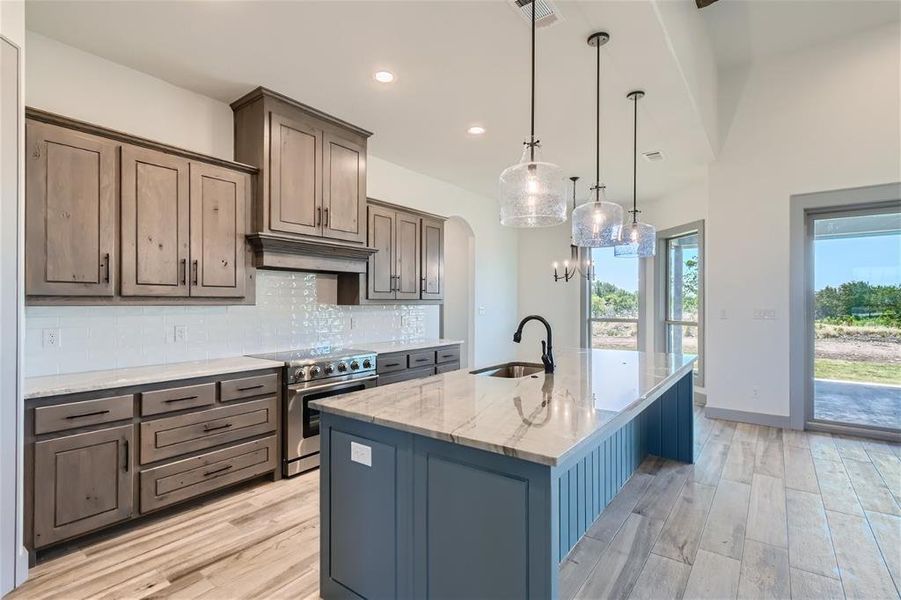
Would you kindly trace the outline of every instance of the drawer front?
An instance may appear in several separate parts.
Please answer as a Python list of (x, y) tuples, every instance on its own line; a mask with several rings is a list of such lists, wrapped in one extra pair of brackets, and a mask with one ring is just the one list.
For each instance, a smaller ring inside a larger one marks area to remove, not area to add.
[(145, 513), (210, 492), (243, 480), (274, 470), (277, 465), (276, 441), (278, 437), (273, 436), (237, 445), (166, 465), (142, 471), (140, 475), (140, 512)]
[(141, 416), (148, 416), (185, 409), (211, 405), (215, 403), (215, 383), (204, 384), (141, 393)]
[(271, 397), (245, 403), (141, 423), (141, 450), (140, 463), (144, 464), (190, 452), (213, 447), (256, 435), (275, 431), (277, 420), (277, 397)]
[(460, 362), (460, 346), (450, 346), (448, 347), (439, 348), (436, 353), (437, 355), (437, 363), (439, 364), (453, 362)]
[(408, 369), (401, 372), (393, 373), (386, 375), (380, 375), (378, 381), (378, 385), (382, 386), (409, 380), (427, 377), (435, 374), (435, 367), (432, 366), (415, 369)]
[(445, 373), (458, 370), (460, 369), (460, 362), (449, 362), (437, 365), (435, 369), (437, 374)]
[(408, 364), (409, 368), (418, 368), (436, 364), (435, 363), (436, 355), (435, 350), (412, 352), (409, 355), (409, 360)]
[(34, 408), (34, 422), (35, 434), (41, 434), (118, 421), (132, 418), (134, 413), (133, 396), (128, 395), (62, 404), (52, 406)]
[(263, 375), (223, 381), (220, 382), (220, 398), (222, 402), (248, 398), (257, 396), (277, 393), (278, 382), (278, 378), (275, 373)]
[(407, 367), (407, 353), (396, 353), (392, 354), (377, 355), (377, 373), (389, 373), (406, 369)]

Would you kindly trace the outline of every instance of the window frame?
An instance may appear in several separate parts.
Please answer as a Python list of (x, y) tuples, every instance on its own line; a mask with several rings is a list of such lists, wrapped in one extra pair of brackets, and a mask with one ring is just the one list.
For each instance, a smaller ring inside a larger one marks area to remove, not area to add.
[[(638, 301), (638, 316), (634, 318), (624, 318), (616, 317), (594, 318), (591, 313), (591, 285), (596, 278), (589, 282), (585, 277), (580, 277), (581, 320), (580, 335), (581, 348), (592, 349), (592, 323), (597, 322), (622, 323), (634, 323), (636, 327), (636, 351), (644, 351), (646, 345), (643, 333), (643, 325), (646, 321), (646, 305), (645, 298), (646, 294), (645, 271), (647, 259), (639, 258), (637, 267)], [(580, 264), (585, 264), (585, 261), (591, 259), (591, 248), (579, 248), (578, 256)]]
[[(694, 382), (697, 387), (704, 387), (706, 366), (705, 345), (705, 312), (706, 308), (705, 287), (706, 256), (705, 250), (705, 220), (699, 220), (657, 232), (657, 240), (655, 284), (655, 311), (654, 344), (657, 352), (667, 352), (669, 326), (697, 326), (698, 336), (698, 369), (694, 377)], [(668, 241), (690, 235), (698, 235), (698, 254), (700, 265), (698, 276), (698, 314), (697, 321), (690, 321), (669, 319), (669, 310)]]

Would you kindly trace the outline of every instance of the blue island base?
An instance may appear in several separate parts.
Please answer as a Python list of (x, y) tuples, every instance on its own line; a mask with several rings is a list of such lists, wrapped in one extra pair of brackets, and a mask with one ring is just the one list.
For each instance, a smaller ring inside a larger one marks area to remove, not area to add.
[(323, 598), (467, 598), (556, 599), (559, 565), (648, 454), (693, 463), (692, 373), (687, 374), (666, 392), (615, 430), (588, 438), (555, 467), (467, 447), (323, 412), (321, 416), (321, 561), (320, 592)]

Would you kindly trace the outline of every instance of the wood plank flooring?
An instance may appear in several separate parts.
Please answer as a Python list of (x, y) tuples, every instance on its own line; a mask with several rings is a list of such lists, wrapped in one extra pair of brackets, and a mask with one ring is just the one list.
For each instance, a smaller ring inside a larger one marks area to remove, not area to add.
[[(575, 598), (717, 598), (863, 598), (870, 600), (901, 598), (901, 449), (895, 445), (816, 433), (795, 432), (707, 419), (696, 409), (696, 466), (648, 458), (561, 566), (560, 596), (564, 600)], [(248, 598), (318, 598), (319, 559), (318, 554), (318, 472), (312, 472), (293, 479), (253, 484), (234, 493), (124, 531), (115, 531), (40, 562), (31, 572), (29, 581), (7, 599), (164, 598), (230, 600)]]

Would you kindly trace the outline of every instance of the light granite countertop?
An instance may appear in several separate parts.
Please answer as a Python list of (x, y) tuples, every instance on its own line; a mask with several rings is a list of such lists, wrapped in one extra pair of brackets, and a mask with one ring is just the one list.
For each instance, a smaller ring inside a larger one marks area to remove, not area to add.
[(234, 357), (158, 365), (84, 372), (25, 378), (24, 385), (26, 399), (100, 390), (193, 378), (228, 374), (239, 372), (283, 367), (285, 363), (275, 361), (246, 357)]
[(380, 354), (396, 352), (404, 352), (449, 345), (459, 345), (463, 343), (461, 340), (457, 340), (436, 338), (437, 339), (426, 339), (410, 341), (393, 341), (364, 344), (360, 344), (360, 349)]
[(613, 431), (630, 420), (691, 370), (696, 357), (692, 355), (652, 353), (629, 351), (564, 349), (557, 351), (555, 373), (508, 379), (469, 374), (467, 369), (370, 389), (312, 402), (313, 406), (321, 411), (547, 465), (557, 465), (592, 435), (606, 430)]

